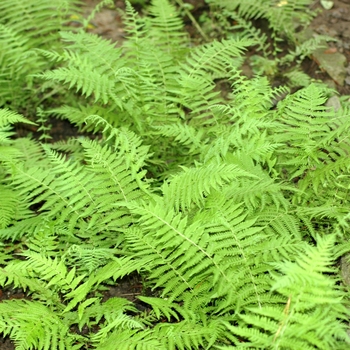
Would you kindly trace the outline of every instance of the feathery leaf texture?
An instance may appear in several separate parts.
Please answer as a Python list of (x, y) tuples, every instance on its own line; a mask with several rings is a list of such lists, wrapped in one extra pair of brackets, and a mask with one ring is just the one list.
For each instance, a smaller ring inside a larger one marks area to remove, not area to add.
[[(185, 33), (179, 10), (167, 0), (153, 0), (146, 15), (141, 18), (127, 1), (124, 18), (127, 41), (118, 44), (68, 26), (70, 15), (76, 11), (76, 1), (3, 0), (0, 5), (0, 72), (0, 172), (0, 287), (23, 289), (26, 299), (0, 302), (0, 332), (10, 337), (20, 350), (65, 349), (133, 350), (258, 349), (345, 349), (349, 347), (346, 325), (348, 319), (347, 294), (341, 285), (335, 259), (348, 252), (349, 202), (349, 103), (344, 100), (338, 111), (325, 107), (325, 103), (332, 90), (313, 83), (291, 95), (287, 88), (272, 88), (265, 77), (245, 78), (240, 71), (246, 48), (258, 43), (267, 54), (266, 38), (257, 43), (258, 32), (249, 27), (248, 19), (266, 18), (278, 41), (278, 33), (291, 34), (293, 18), (309, 5), (310, 0), (268, 1), (206, 1), (223, 9), (222, 15), (238, 21), (243, 32), (229, 38), (193, 47)], [(14, 138), (13, 123), (34, 123), (15, 111), (11, 102), (14, 92), (21, 89), (20, 105), (37, 92), (37, 81), (46, 82), (33, 103), (38, 105), (49, 96), (56, 96), (51, 112), (38, 110), (37, 117), (50, 114), (67, 119), (85, 132), (84, 136), (57, 142), (43, 143), (27, 138)], [(106, 298), (104, 292), (134, 279), (142, 284), (143, 290), (130, 295)], [(299, 46), (284, 62), (302, 56), (308, 48)], [(228, 96), (221, 96), (216, 86), (227, 82)], [(97, 6), (90, 17), (109, 2), (105, 1)], [(23, 20), (17, 20), (14, 10), (23, 12)], [(306, 22), (311, 16), (306, 10), (301, 19)]]

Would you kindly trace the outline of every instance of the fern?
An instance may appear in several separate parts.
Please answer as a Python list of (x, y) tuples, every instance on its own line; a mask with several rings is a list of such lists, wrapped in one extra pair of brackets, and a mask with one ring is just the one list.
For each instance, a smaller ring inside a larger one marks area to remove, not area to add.
[[(347, 293), (343, 290), (335, 260), (348, 252), (349, 107), (344, 98), (338, 111), (325, 107), (332, 90), (314, 83), (292, 94), (287, 87), (272, 88), (267, 77), (244, 78), (240, 70), (249, 46), (262, 47), (270, 64), (275, 53), (267, 44), (267, 38), (257, 43), (258, 34), (248, 22), (253, 18), (268, 19), (276, 44), (283, 34), (294, 36), (294, 16), (306, 8), (308, 1), (270, 2), (208, 2), (223, 9), (222, 19), (240, 19), (241, 33), (193, 47), (185, 31), (177, 8), (166, 0), (154, 0), (145, 15), (140, 17), (128, 2), (124, 16), (126, 41), (116, 44), (80, 30), (73, 32), (66, 27), (76, 2), (67, 1), (57, 4), (12, 1), (14, 9), (25, 12), (23, 23), (14, 20), (10, 0), (0, 4), (0, 46), (7, 49), (0, 54), (0, 69), (4, 78), (0, 85), (1, 105), (15, 108), (8, 85), (15, 79), (14, 89), (29, 87), (17, 103), (22, 107), (43, 81), (40, 109), (27, 117), (38, 122), (47, 137), (43, 124), (51, 115), (66, 118), (84, 132), (84, 136), (57, 142), (42, 143), (27, 137), (15, 137), (14, 124), (34, 123), (10, 108), (0, 109), (0, 287), (19, 288), (26, 294), (23, 300), (3, 301), (0, 306), (0, 332), (12, 339), (18, 349), (154, 349), (175, 350), (248, 348), (275, 349), (347, 349)], [(130, 296), (110, 297), (105, 291), (125, 282), (129, 277), (142, 284), (142, 290)], [(301, 44), (283, 62), (308, 54), (306, 45)], [(41, 21), (54, 12), (52, 23), (43, 29)], [(306, 78), (296, 71), (290, 70), (291, 79)], [(105, 1), (96, 7), (85, 24), (100, 10)], [(219, 83), (227, 86), (225, 97), (218, 90)], [(45, 106), (53, 95), (56, 99), (48, 111)], [(301, 21), (310, 20), (306, 10)], [(309, 46), (319, 45), (316, 39)]]
[(202, 207), (204, 203), (204, 198), (208, 196), (211, 191), (219, 190), (225, 182), (229, 182), (238, 177), (248, 177), (252, 175), (231, 164), (219, 166), (213, 164), (209, 164), (196, 169), (185, 169), (181, 174), (174, 177), (171, 181), (169, 185), (165, 183), (162, 188), (165, 200), (166, 200), (170, 207), (174, 207), (177, 212), (180, 208), (184, 212), (192, 207), (192, 205)]
[[(46, 0), (38, 2), (32, 0), (24, 2), (15, 0), (3, 0), (0, 5), (0, 46), (1, 50), (0, 61), (1, 65), (0, 68), (1, 80), (0, 107), (11, 106), (16, 109), (19, 108), (25, 108), (24, 104), (30, 98), (31, 90), (37, 88), (33, 74), (37, 74), (43, 70), (50, 68), (50, 63), (38, 55), (37, 49), (51, 48), (60, 49), (61, 45), (58, 32), (65, 27), (68, 28), (67, 23), (68, 14), (78, 11), (77, 6), (77, 1), (73, 0), (58, 0), (53, 8), (51, 1)], [(18, 95), (21, 90), (20, 97)], [(39, 99), (35, 103), (39, 103)], [(30, 103), (34, 104), (34, 100)]]
[(14, 192), (10, 189), (6, 188), (5, 186), (1, 186), (0, 190), (2, 195), (2, 205), (0, 209), (0, 229), (3, 229), (9, 226), (15, 216), (16, 208), (18, 204), (18, 199), (15, 192)]
[[(76, 335), (69, 334), (69, 326), (59, 318), (57, 314), (38, 302), (30, 302), (23, 300), (13, 300), (1, 304), (0, 311), (1, 316), (0, 323), (0, 329), (5, 334), (10, 334), (18, 349), (22, 348), (27, 349), (34, 347), (38, 349), (72, 349), (72, 350), (81, 348), (82, 343), (75, 344), (84, 338)], [(16, 314), (15, 318), (11, 317)]]
[[(327, 109), (323, 105), (325, 101), (325, 96), (323, 92), (311, 84), (308, 88), (290, 97), (290, 103), (286, 110), (284, 107), (288, 99), (282, 104), (278, 115), (282, 117), (281, 132), (280, 136), (275, 138), (280, 140), (285, 139), (285, 143), (289, 148), (279, 152), (280, 159), (280, 163), (288, 173), (291, 179), (297, 177), (299, 188), (304, 192), (309, 188), (313, 189), (311, 193), (317, 194), (321, 191), (327, 194), (329, 205), (333, 205), (335, 195), (339, 199), (345, 200), (347, 193), (347, 188), (342, 185), (341, 180), (347, 173), (348, 169), (344, 160), (345, 155), (348, 153), (348, 147), (347, 136), (339, 143), (334, 136), (334, 130), (337, 130), (338, 124), (337, 119), (333, 111)], [(311, 200), (308, 195), (304, 200), (312, 202), (314, 207), (323, 206), (325, 203), (318, 203), (317, 200)], [(293, 135), (286, 133), (285, 125), (289, 125), (293, 126)], [(293, 154), (293, 162), (289, 161), (283, 162), (284, 154), (289, 153), (288, 158)], [(296, 200), (300, 201), (301, 197), (297, 195)], [(289, 166), (293, 163), (292, 167)]]
[(294, 22), (297, 18), (301, 24), (308, 24), (312, 17), (312, 12), (307, 9), (307, 6), (311, 4), (311, 0), (294, 0), (286, 2), (280, 1), (266, 1), (260, 0), (258, 1), (250, 0), (243, 3), (237, 0), (231, 1), (225, 0), (227, 1), (208, 0), (207, 2), (215, 6), (217, 6), (230, 12), (231, 13), (235, 12), (240, 17), (247, 19), (258, 19), (262, 18), (267, 19), (271, 28), (278, 34), (282, 33), (290, 37), (295, 30)]
[[(310, 37), (307, 30), (307, 26), (316, 13), (311, 10), (313, 1), (307, 0), (277, 1), (250, 1), (226, 1), (208, 0), (211, 10), (211, 26), (216, 27), (221, 36), (225, 38), (242, 38), (254, 40), (258, 52), (250, 56), (249, 60), (253, 70), (254, 74), (265, 75), (272, 81), (286, 80), (286, 84), (291, 87), (302, 87), (310, 85), (310, 80), (306, 75), (301, 73), (301, 63), (306, 57), (310, 57), (313, 51), (324, 46), (326, 41), (333, 40), (332, 38), (325, 36)], [(289, 52), (285, 52), (284, 47), (280, 44), (287, 40), (290, 46)], [(286, 65), (292, 65), (290, 69), (286, 71)], [(256, 27), (258, 22), (260, 28)]]
[(254, 326), (250, 328), (229, 326), (235, 334), (247, 339), (244, 346), (238, 348), (246, 348), (252, 345), (263, 348), (277, 349), (281, 348), (285, 349), (316, 348), (322, 349), (333, 348), (345, 348), (349, 341), (343, 325), (341, 323), (342, 318), (346, 319), (349, 311), (340, 303), (345, 293), (335, 287), (336, 280), (330, 276), (326, 276), (325, 273), (334, 273), (334, 269), (330, 267), (331, 263), (332, 246), (334, 241), (334, 236), (329, 236), (325, 238), (318, 237), (318, 247), (308, 247), (304, 255), (300, 256), (295, 263), (279, 263), (278, 266), (282, 275), (274, 275), (275, 282), (272, 289), (283, 295), (286, 301), (284, 306), (276, 307), (250, 308), (248, 314), (241, 316), (245, 324)]
[[(21, 163), (9, 163), (13, 170), (12, 183), (20, 194), (28, 193), (26, 200), (32, 203), (44, 203), (39, 210), (44, 214), (48, 211), (50, 212), (49, 218), (57, 220), (62, 223), (66, 221), (71, 230), (74, 226), (87, 228), (95, 225), (106, 225), (114, 220), (114, 225), (118, 225), (116, 219), (123, 216), (124, 226), (129, 221), (125, 221), (127, 212), (113, 213), (118, 202), (126, 202), (134, 199), (139, 196), (138, 191), (138, 183), (141, 184), (140, 179), (144, 173), (139, 172), (143, 162), (138, 158), (131, 159), (140, 155), (136, 150), (128, 149), (130, 161), (125, 164), (120, 153), (118, 161), (107, 145), (101, 148), (95, 141), (81, 141), (85, 151), (85, 159), (89, 164), (83, 171), (84, 166), (67, 162), (65, 156), (56, 152), (45, 146), (44, 150), (50, 162), (49, 168), (44, 162), (43, 167), (34, 166), (26, 167)], [(105, 213), (98, 220), (98, 216), (94, 216), (94, 220), (89, 219), (97, 210), (101, 210)], [(115, 150), (121, 145), (126, 148), (127, 142), (122, 144), (116, 141)], [(142, 189), (147, 192), (147, 186), (142, 185)], [(91, 174), (86, 176), (87, 172)], [(75, 181), (71, 182), (74, 177)]]
[(153, 44), (153, 45), (158, 47), (164, 52), (174, 56), (181, 54), (181, 50), (184, 50), (186, 40), (185, 34), (180, 33), (183, 31), (183, 24), (177, 13), (176, 8), (168, 2), (163, 0), (154, 0), (149, 8), (149, 12), (151, 16), (146, 19), (146, 28)]

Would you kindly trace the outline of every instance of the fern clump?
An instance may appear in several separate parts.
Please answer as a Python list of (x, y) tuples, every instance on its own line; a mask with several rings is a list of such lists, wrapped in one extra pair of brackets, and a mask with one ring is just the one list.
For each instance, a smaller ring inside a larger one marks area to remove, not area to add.
[[(57, 142), (43, 142), (30, 137), (14, 138), (15, 123), (35, 123), (24, 116), (7, 108), (0, 109), (0, 225), (1, 251), (0, 285), (4, 288), (21, 288), (27, 297), (22, 300), (3, 300), (0, 306), (0, 333), (11, 338), (17, 349), (165, 349), (344, 349), (349, 346), (347, 292), (340, 280), (336, 259), (349, 250), (347, 239), (349, 204), (347, 197), (349, 108), (346, 103), (337, 111), (324, 107), (331, 90), (314, 83), (292, 94), (287, 87), (272, 88), (267, 78), (260, 76), (249, 79), (240, 74), (245, 51), (257, 41), (244, 35), (192, 47), (175, 6), (166, 0), (153, 0), (146, 16), (140, 17), (128, 2), (125, 10), (126, 41), (118, 45), (84, 31), (62, 31), (51, 41), (41, 42), (39, 32), (32, 36), (18, 31), (33, 48), (41, 63), (31, 73), (22, 71), (24, 77), (43, 82), (45, 94), (57, 94), (57, 102), (49, 110), (38, 109), (37, 122), (42, 124), (48, 114), (66, 118), (85, 132), (84, 136)], [(124, 295), (107, 298), (105, 292), (131, 275), (142, 283), (143, 290), (131, 299)], [(226, 82), (229, 92), (224, 97), (217, 89), (218, 80)], [(245, 14), (244, 5), (234, 9)], [(255, 16), (269, 15), (258, 11)]]
[(50, 48), (60, 50), (62, 46), (58, 32), (65, 28), (68, 29), (69, 17), (78, 11), (77, 5), (79, 1), (73, 0), (57, 0), (53, 8), (52, 1), (44, 0), (39, 2), (34, 0), (25, 1), (17, 0), (2, 0), (0, 6), (0, 60), (1, 64), (0, 71), (1, 76), (0, 89), (0, 107), (8, 107), (25, 111), (29, 107), (25, 104), (37, 106), (50, 96), (38, 96), (34, 99), (35, 95), (34, 90), (37, 95), (42, 95), (39, 84), (33, 76), (39, 73), (44, 69), (48, 69), (51, 65), (51, 63), (38, 54), (38, 49), (46, 49)]
[(341, 346), (341, 339), (345, 342), (349, 342), (345, 329), (345, 325), (340, 324), (336, 319), (347, 319), (349, 310), (342, 304), (342, 300), (345, 296), (344, 292), (336, 286), (336, 279), (324, 274), (327, 270), (334, 273), (331, 260), (334, 236), (330, 235), (324, 238), (318, 237), (318, 247), (305, 247), (306, 249), (295, 262), (285, 262), (277, 264), (280, 273), (274, 275), (274, 281), (272, 291), (276, 291), (284, 296), (286, 302), (284, 307), (280, 305), (257, 308), (249, 308), (247, 313), (241, 316), (245, 324), (252, 325), (251, 328), (239, 326), (235, 327), (229, 326), (234, 333), (246, 339), (245, 346), (238, 346), (242, 348), (252, 346), (261, 348), (284, 349), (316, 348), (318, 349), (345, 348), (345, 344)]
[[(314, 51), (319, 48), (325, 47), (326, 42), (335, 39), (324, 35), (313, 35), (308, 26), (317, 13), (312, 10), (314, 3), (309, 0), (296, 0), (280, 1), (252, 0), (244, 1), (234, 0), (230, 1), (206, 0), (210, 7), (209, 17), (205, 14), (201, 16), (200, 20), (211, 36), (215, 27), (215, 34), (226, 39), (239, 36), (255, 41), (256, 52), (248, 57), (253, 73), (267, 76), (274, 85), (283, 83), (293, 88), (307, 87), (311, 82), (311, 78), (301, 70), (301, 62), (307, 57), (311, 57)], [(288, 51), (284, 48), (288, 42)]]

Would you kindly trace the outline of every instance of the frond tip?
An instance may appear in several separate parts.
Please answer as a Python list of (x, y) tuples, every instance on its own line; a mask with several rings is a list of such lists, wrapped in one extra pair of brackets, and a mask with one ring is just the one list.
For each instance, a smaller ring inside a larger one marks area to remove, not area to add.
[(341, 345), (350, 344), (345, 325), (342, 321), (348, 318), (349, 312), (342, 302), (345, 294), (336, 284), (336, 280), (331, 274), (335, 273), (332, 263), (334, 235), (322, 237), (317, 237), (317, 247), (306, 246), (305, 253), (300, 254), (296, 262), (287, 262), (274, 264), (279, 270), (281, 274), (273, 274), (274, 282), (271, 291), (284, 295), (285, 305), (267, 306), (260, 308), (249, 308), (249, 313), (240, 316), (249, 327), (229, 327), (234, 333), (248, 340), (248, 344), (262, 348), (287, 349), (330, 349), (341, 348)]
[(67, 349), (76, 350), (80, 348), (80, 345), (77, 345), (77, 341), (82, 340), (82, 336), (70, 333), (69, 325), (60, 318), (57, 313), (45, 306), (40, 302), (21, 300), (14, 300), (10, 301), (3, 301), (0, 305), (0, 331), (5, 335), (11, 334), (11, 338), (14, 340), (17, 349), (33, 349), (52, 350)]

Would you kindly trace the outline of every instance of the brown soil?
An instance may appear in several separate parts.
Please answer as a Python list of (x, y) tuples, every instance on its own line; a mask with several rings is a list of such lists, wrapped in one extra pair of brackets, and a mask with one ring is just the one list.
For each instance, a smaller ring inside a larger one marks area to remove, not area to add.
[[(334, 87), (338, 90), (339, 94), (344, 95), (350, 95), (350, 0), (335, 0), (332, 9), (328, 10), (323, 9), (319, 1), (315, 1), (315, 8), (321, 12), (317, 16), (312, 22), (310, 27), (316, 34), (327, 35), (337, 40), (336, 42), (328, 42), (329, 48), (334, 48), (334, 51), (329, 49), (330, 55), (334, 52), (338, 52), (344, 55), (346, 59), (346, 75), (343, 86), (333, 83)], [(324, 81), (328, 81), (332, 86), (332, 81), (328, 74), (322, 71), (322, 70), (315, 61), (309, 60), (304, 63), (304, 70), (312, 77)]]

